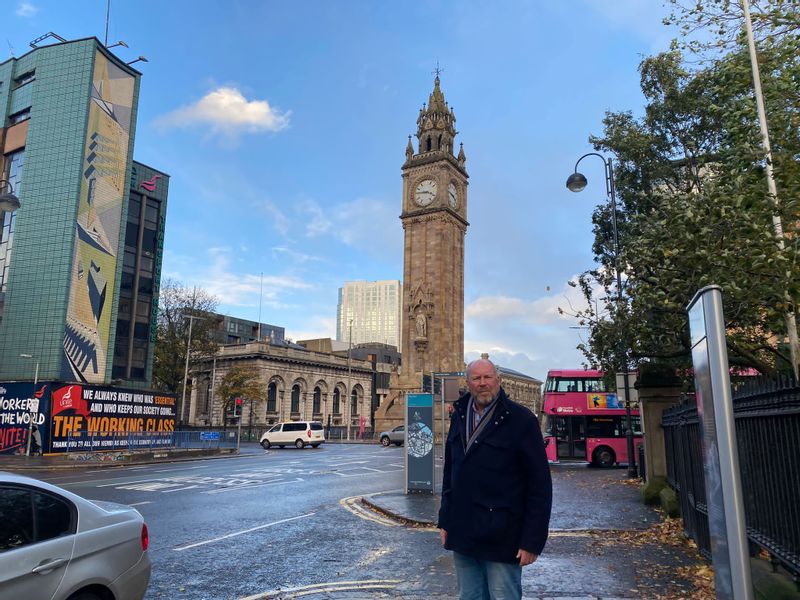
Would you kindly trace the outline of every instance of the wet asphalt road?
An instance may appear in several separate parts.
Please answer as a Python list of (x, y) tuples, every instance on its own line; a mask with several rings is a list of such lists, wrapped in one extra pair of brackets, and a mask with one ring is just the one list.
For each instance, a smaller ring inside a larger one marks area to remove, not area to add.
[[(88, 498), (133, 504), (145, 517), (150, 531), (150, 552), (153, 568), (147, 599), (307, 598), (311, 599), (401, 597), (441, 599), (454, 597), (456, 584), (450, 555), (438, 546), (438, 531), (391, 526), (352, 507), (347, 498), (403, 489), (403, 449), (394, 447), (326, 444), (317, 450), (288, 448), (265, 451), (255, 444), (244, 447), (242, 456), (189, 462), (42, 473), (35, 475)], [(685, 554), (654, 545), (650, 550), (613, 547), (598, 549), (596, 539), (586, 535), (584, 530), (645, 528), (659, 518), (639, 502), (634, 488), (622, 485), (623, 470), (597, 470), (579, 466), (559, 466), (553, 468), (555, 505), (551, 527), (554, 533), (542, 558), (523, 572), (525, 597), (650, 598), (640, 585), (642, 576), (670, 565), (689, 564)]]
[[(392, 590), (409, 579), (420, 580), (441, 564), (450, 569), (449, 561), (437, 545), (438, 533), (386, 526), (355, 515), (339, 504), (343, 498), (403, 488), (403, 448), (376, 445), (325, 445), (319, 448), (262, 450), (256, 445), (246, 447), (244, 455), (233, 458), (36, 475), (85, 497), (134, 505), (145, 517), (150, 533), (150, 554), (154, 567), (146, 599), (213, 599), (240, 598), (293, 587), (348, 581), (376, 581)], [(434, 577), (446, 581), (442, 593), (450, 589), (451, 582), (444, 572)]]

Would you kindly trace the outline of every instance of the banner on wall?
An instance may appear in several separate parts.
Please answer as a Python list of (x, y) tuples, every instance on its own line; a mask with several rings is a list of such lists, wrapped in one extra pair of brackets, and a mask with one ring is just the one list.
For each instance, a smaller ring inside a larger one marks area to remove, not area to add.
[[(109, 450), (142, 446), (170, 446), (176, 419), (176, 396), (143, 391), (88, 385), (45, 382), (37, 386), (36, 399), (32, 398), (32, 383), (0, 384), (0, 454), (25, 453), (30, 419), (37, 425), (44, 453), (55, 453), (73, 450)], [(39, 405), (34, 409), (35, 399)]]
[(33, 439), (39, 439), (42, 447), (46, 449), (48, 441), (47, 429), (44, 425), (47, 420), (49, 411), (49, 397), (45, 393), (48, 384), (38, 384), (35, 392), (33, 388), (33, 383), (7, 383), (0, 385), (0, 454), (25, 454), (27, 450), (27, 441), (30, 432), (35, 431)]

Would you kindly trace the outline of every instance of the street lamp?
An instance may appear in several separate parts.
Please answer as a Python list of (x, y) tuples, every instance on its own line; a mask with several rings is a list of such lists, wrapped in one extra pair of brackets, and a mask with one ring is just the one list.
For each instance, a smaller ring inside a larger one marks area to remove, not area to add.
[(349, 442), (352, 417), (352, 406), (351, 375), (351, 360), (352, 338), (352, 332), (353, 318), (349, 318), (349, 339), (347, 361), (348, 376), (347, 383), (347, 395), (345, 401), (345, 413), (348, 414), (347, 423), (347, 438)]
[(12, 212), (18, 210), (21, 206), (19, 198), (14, 193), (13, 187), (10, 181), (6, 179), (0, 179), (0, 187), (1, 189), (4, 182), (8, 190), (7, 192), (0, 193), (0, 211)]
[[(592, 151), (580, 157), (575, 164), (574, 173), (569, 176), (566, 182), (567, 188), (573, 192), (581, 192), (588, 184), (587, 178), (577, 170), (579, 163), (588, 156), (596, 156), (604, 162), (607, 194), (611, 204), (612, 222), (618, 302), (620, 308), (624, 300), (622, 290), (620, 256), (617, 222), (617, 211), (612, 160)], [(628, 477), (633, 478), (637, 476), (637, 469), (634, 454), (634, 447), (630, 403), (630, 392), (628, 375), (627, 351), (623, 353), (622, 364), (625, 397), (626, 435), (628, 459)]]
[[(37, 358), (36, 360), (32, 354), (19, 354), (20, 357), (28, 359), (35, 360), (35, 368), (33, 388), (33, 393), (31, 397), (33, 402), (36, 402), (36, 390), (38, 383), (39, 362)], [(34, 410), (30, 410), (29, 428), (29, 432), (27, 441), (26, 456), (30, 456), (31, 439), (32, 437), (34, 416), (38, 409), (37, 405), (35, 409), (33, 403), (30, 407)]]
[(181, 401), (179, 412), (177, 416), (179, 426), (182, 426), (182, 420), (184, 409), (188, 374), (190, 351), (192, 331), (193, 320), (202, 318), (194, 315), (183, 315), (190, 320), (187, 341), (186, 356)]
[(127, 65), (131, 65), (137, 62), (149, 62), (147, 58), (143, 56), (139, 56), (139, 57), (131, 61), (126, 63)]

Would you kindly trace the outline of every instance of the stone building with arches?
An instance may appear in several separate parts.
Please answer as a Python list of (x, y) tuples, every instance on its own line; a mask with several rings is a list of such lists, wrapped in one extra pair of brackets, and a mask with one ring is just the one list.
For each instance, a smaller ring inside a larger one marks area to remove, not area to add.
[(215, 357), (195, 366), (191, 375), (192, 382), (189, 406), (189, 427), (218, 427), (235, 423), (228, 411), (223, 410), (225, 398), (219, 397), (215, 392), (225, 374), (235, 365), (251, 367), (258, 373), (263, 390), (260, 398), (242, 400), (242, 427), (261, 429), (275, 422), (298, 420), (312, 420), (321, 422), (327, 426), (358, 428), (363, 416), (366, 427), (371, 427), (370, 418), (373, 365), (368, 361), (344, 357), (328, 353), (311, 351), (294, 344), (257, 342), (221, 346)]

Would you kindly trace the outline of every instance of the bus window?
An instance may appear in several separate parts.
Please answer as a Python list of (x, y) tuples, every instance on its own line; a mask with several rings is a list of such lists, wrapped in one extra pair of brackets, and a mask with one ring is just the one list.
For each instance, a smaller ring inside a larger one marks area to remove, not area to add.
[(607, 391), (604, 383), (602, 379), (583, 379), (584, 391), (589, 392), (603, 392)]
[(564, 379), (560, 378), (555, 380), (555, 390), (552, 391), (561, 392), (574, 392), (579, 391), (579, 380), (575, 379)]
[(601, 437), (620, 437), (624, 433), (622, 429), (619, 417), (610, 416), (608, 417), (587, 417), (587, 436), (596, 438)]

